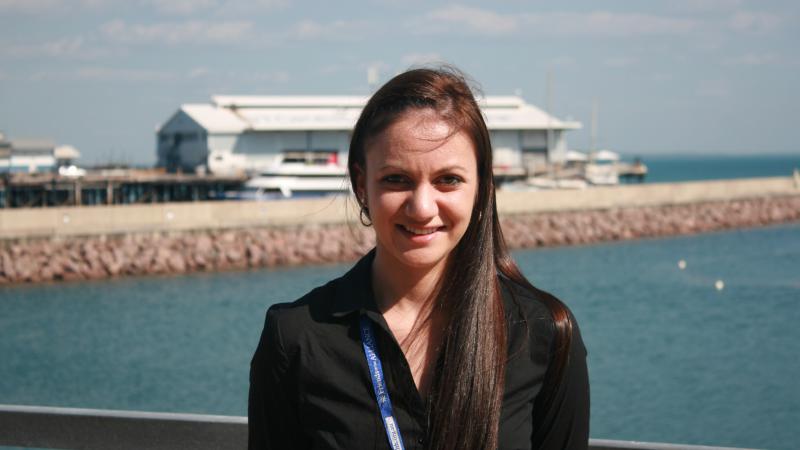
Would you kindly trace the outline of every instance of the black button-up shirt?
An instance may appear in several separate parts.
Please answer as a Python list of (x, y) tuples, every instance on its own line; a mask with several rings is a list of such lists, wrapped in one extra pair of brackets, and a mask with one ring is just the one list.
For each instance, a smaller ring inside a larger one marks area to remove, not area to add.
[[(249, 404), (249, 449), (390, 449), (376, 400), (359, 332), (359, 316), (363, 314), (373, 320), (378, 349), (395, 417), (407, 450), (424, 449), (427, 426), (426, 402), (420, 397), (404, 355), (375, 304), (371, 282), (373, 252), (363, 258), (345, 275), (313, 290), (294, 303), (273, 305), (268, 311), (263, 333), (251, 364)], [(547, 369), (552, 359), (553, 319), (537, 294), (520, 289), (503, 294), (508, 322), (508, 360), (499, 431), (499, 448), (504, 449), (586, 449), (588, 440), (589, 414), (589, 392), (585, 350), (578, 328), (574, 327), (568, 365), (551, 401), (546, 406), (539, 396)]]

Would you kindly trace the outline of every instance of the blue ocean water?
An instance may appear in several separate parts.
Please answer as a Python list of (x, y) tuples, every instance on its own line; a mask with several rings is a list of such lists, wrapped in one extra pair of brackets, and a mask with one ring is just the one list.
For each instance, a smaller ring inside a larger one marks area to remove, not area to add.
[[(645, 182), (669, 182), (762, 177), (791, 176), (795, 168), (800, 169), (800, 151), (794, 154), (772, 155), (717, 156), (700, 155), (696, 156), (688, 155), (658, 155), (652, 156), (640, 155), (642, 162), (648, 166), (648, 173)], [(633, 161), (634, 156), (625, 156), (624, 161)]]
[[(515, 258), (534, 283), (564, 299), (576, 314), (588, 349), (592, 396), (592, 437), (602, 438), (779, 449), (795, 448), (800, 438), (800, 387), (800, 224), (674, 238), (517, 252)], [(249, 360), (257, 342), (266, 308), (275, 302), (295, 299), (306, 291), (346, 271), (349, 264), (306, 268), (220, 273), (0, 288), (0, 403), (246, 415)], [(721, 291), (714, 286), (719, 279), (725, 284)], [(677, 264), (681, 259), (687, 263), (682, 271)]]

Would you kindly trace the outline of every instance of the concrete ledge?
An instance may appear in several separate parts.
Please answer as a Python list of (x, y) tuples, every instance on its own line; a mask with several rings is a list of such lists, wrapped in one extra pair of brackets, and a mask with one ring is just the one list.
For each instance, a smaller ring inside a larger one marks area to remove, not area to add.
[(38, 238), (43, 237), (107, 235), (157, 232), (228, 229), (251, 227), (278, 227), (314, 224), (320, 225), (347, 223), (349, 214), (351, 223), (358, 216), (353, 203), (346, 205), (348, 198), (342, 196), (318, 199), (253, 202), (249, 201), (174, 203), (81, 207), (31, 208), (0, 210), (0, 239)]
[(707, 202), (800, 194), (800, 188), (792, 177), (761, 178), (672, 183), (662, 183), (600, 187), (594, 187), (583, 190), (556, 190), (532, 192), (506, 192), (498, 193), (498, 210), (500, 214), (521, 214), (548, 211), (570, 211), (625, 208), (649, 206), (663, 206)]
[[(43, 237), (108, 235), (137, 233), (231, 229), (254, 227), (285, 227), (301, 225), (357, 224), (358, 212), (353, 201), (345, 195), (317, 199), (264, 201), (174, 203), (77, 207), (8, 209), (0, 211), (0, 239), (19, 239)], [(583, 190), (562, 190), (527, 192), (498, 192), (498, 209), (501, 215), (527, 214), (541, 212), (578, 211), (673, 205), (729, 200), (798, 195), (800, 191), (794, 179), (789, 177), (713, 181), (597, 187)]]

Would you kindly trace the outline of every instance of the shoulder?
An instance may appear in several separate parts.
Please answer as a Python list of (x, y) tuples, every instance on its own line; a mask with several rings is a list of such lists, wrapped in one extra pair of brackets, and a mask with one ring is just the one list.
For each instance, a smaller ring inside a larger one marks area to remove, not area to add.
[(305, 343), (341, 337), (341, 333), (348, 331), (346, 325), (349, 321), (352, 313), (360, 310), (369, 303), (371, 290), (369, 277), (372, 257), (371, 252), (359, 261), (345, 274), (325, 284), (313, 289), (294, 302), (274, 304), (267, 312), (264, 332), (271, 334), (288, 355)]
[(334, 306), (341, 298), (339, 287), (340, 277), (321, 286), (316, 287), (295, 301), (275, 304), (267, 309), (264, 327), (264, 333), (272, 336), (275, 343), (286, 353), (291, 354), (300, 343), (304, 341), (306, 336), (314, 334), (316, 330), (332, 321), (331, 311)]
[(289, 302), (276, 303), (268, 308), (267, 313), (267, 323), (271, 325), (274, 324), (282, 324), (292, 328), (295, 325), (306, 325), (308, 321), (313, 321), (313, 317), (321, 314), (326, 310), (325, 306), (330, 302), (336, 300), (336, 287), (339, 280), (338, 278), (323, 285), (314, 288), (295, 301)]
[[(541, 353), (551, 356), (554, 352), (563, 350), (562, 344), (566, 344), (585, 353), (585, 349), (575, 317), (567, 305), (560, 299), (548, 292), (531, 286), (525, 286), (507, 278), (500, 276), (501, 293), (508, 323), (509, 337), (512, 341), (522, 332), (526, 336), (526, 340), (531, 346), (531, 351), (541, 357)], [(565, 343), (564, 340), (564, 327), (568, 330)]]

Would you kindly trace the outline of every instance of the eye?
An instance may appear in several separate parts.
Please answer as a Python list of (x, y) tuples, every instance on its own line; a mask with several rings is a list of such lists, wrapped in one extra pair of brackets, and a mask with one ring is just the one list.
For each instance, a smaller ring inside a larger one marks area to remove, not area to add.
[(456, 186), (460, 184), (464, 181), (461, 177), (454, 175), (446, 175), (439, 178), (439, 183), (446, 186)]
[(385, 176), (381, 178), (381, 182), (386, 184), (393, 185), (399, 185), (408, 183), (408, 179), (406, 176), (399, 174), (391, 174)]

